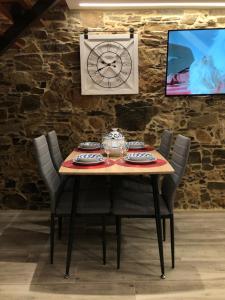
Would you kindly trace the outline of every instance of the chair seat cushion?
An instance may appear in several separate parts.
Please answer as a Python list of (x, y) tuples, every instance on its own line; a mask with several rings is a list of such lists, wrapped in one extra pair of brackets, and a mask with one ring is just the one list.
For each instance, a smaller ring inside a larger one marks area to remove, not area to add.
[[(79, 192), (79, 198), (77, 204), (77, 208), (76, 213), (79, 214), (107, 214), (110, 212), (111, 206), (110, 198), (109, 189), (98, 189), (82, 190), (82, 188)], [(63, 191), (59, 197), (56, 207), (56, 214), (61, 215), (69, 215), (71, 212), (72, 202), (73, 196), (73, 192), (67, 191)]]
[(98, 189), (104, 188), (102, 189), (109, 187), (109, 178), (106, 176), (100, 176), (102, 175), (96, 176), (92, 176), (88, 175), (86, 176), (81, 176), (80, 179), (80, 188), (83, 189), (95, 189), (100, 188)]
[(152, 193), (153, 191), (151, 183), (151, 178), (148, 176), (121, 176), (116, 179), (113, 184), (114, 188), (117, 188), (126, 189), (138, 192)]
[(109, 189), (104, 188), (106, 189), (96, 189), (84, 190), (80, 190), (79, 197), (79, 199), (77, 207), (77, 213), (80, 214), (106, 214), (110, 213), (111, 207), (110, 195), (109, 190)]
[(74, 181), (74, 176), (70, 176), (64, 175), (60, 178), (62, 178), (62, 181), (61, 182), (63, 190), (67, 192), (71, 192), (73, 191)]
[[(109, 184), (107, 176), (80, 176), (80, 189), (88, 189), (105, 188), (110, 185)], [(63, 176), (62, 179), (63, 190), (67, 192), (73, 192), (74, 184), (75, 180), (74, 182), (75, 177), (73, 176)]]
[(56, 204), (56, 212), (55, 210), (56, 215), (69, 215), (71, 213), (72, 201), (73, 194), (72, 191), (63, 191), (59, 197)]
[[(132, 216), (153, 216), (155, 215), (154, 204), (153, 194), (151, 193), (139, 192), (135, 192), (131, 190), (124, 189), (120, 189), (118, 190), (114, 190), (112, 200), (113, 200), (112, 205), (112, 210), (113, 214), (117, 215)], [(161, 215), (169, 215), (170, 213), (163, 198), (160, 195), (160, 207)]]

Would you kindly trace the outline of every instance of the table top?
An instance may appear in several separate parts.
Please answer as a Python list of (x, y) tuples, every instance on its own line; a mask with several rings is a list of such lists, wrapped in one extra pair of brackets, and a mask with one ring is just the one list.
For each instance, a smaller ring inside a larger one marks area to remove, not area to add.
[[(113, 166), (106, 167), (86, 169), (77, 169), (69, 168), (62, 166), (60, 167), (59, 172), (60, 174), (65, 175), (129, 175), (154, 174), (169, 174), (174, 173), (174, 169), (173, 168), (167, 160), (166, 159), (166, 163), (164, 165), (160, 166), (151, 167), (147, 165), (139, 167), (135, 166), (129, 166), (129, 167), (116, 164), (111, 165)], [(71, 160), (75, 157), (82, 153), (77, 151), (72, 151), (65, 161)], [(152, 153), (157, 159), (161, 159), (165, 160), (165, 159), (158, 151), (154, 150), (152, 151), (145, 151)], [(110, 157), (110, 159), (114, 160), (118, 160), (118, 157)]]

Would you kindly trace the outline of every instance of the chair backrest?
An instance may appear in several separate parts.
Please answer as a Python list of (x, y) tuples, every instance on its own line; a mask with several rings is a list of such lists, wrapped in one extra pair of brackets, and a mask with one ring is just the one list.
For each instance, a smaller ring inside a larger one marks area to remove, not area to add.
[(59, 175), (55, 169), (51, 158), (46, 138), (43, 134), (42, 136), (39, 137), (34, 139), (34, 146), (36, 154), (36, 158), (38, 163), (39, 170), (44, 181), (49, 191), (51, 200), (51, 208), (52, 212), (54, 212), (57, 199), (60, 192), (61, 184), (60, 176)]
[(173, 167), (176, 173), (165, 175), (162, 182), (162, 196), (167, 203), (168, 206), (171, 212), (173, 209), (173, 205), (177, 187), (180, 183), (186, 167), (189, 155), (190, 144), (191, 142), (190, 138), (180, 135), (178, 135), (174, 144), (173, 152), (172, 155), (171, 162), (170, 162)]
[(60, 150), (57, 136), (55, 130), (53, 130), (47, 134), (47, 140), (49, 148), (49, 149), (54, 166), (56, 169), (58, 171), (63, 161), (62, 155)]
[(168, 158), (168, 157), (170, 153), (171, 145), (172, 143), (173, 135), (172, 131), (166, 130), (164, 130), (161, 136), (161, 140), (160, 145), (158, 149), (159, 152), (163, 157)]

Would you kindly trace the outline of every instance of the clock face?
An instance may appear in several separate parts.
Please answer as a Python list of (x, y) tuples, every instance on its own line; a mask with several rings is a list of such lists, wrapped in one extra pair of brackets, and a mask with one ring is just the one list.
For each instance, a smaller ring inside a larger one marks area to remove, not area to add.
[(106, 88), (114, 88), (118, 87), (122, 85), (129, 79), (132, 69), (132, 62), (131, 57), (127, 49), (121, 44), (113, 41), (114, 42), (102, 42), (98, 44), (93, 48), (88, 56), (87, 61), (87, 70), (90, 77), (94, 83), (101, 87)]

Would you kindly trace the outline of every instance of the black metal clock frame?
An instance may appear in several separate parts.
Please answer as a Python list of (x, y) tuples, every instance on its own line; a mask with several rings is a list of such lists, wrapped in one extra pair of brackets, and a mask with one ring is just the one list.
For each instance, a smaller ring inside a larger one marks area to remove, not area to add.
[[(128, 50), (119, 42), (106, 40), (97, 44), (90, 52), (87, 59), (87, 71), (90, 77), (94, 83), (103, 88), (117, 88), (126, 83), (129, 78), (131, 74), (133, 65), (132, 64), (132, 59)], [(101, 71), (108, 67), (115, 68), (119, 66), (119, 71), (115, 72), (115, 76), (108, 76), (104, 75)], [(105, 62), (104, 59), (108, 52), (116, 58), (113, 62)], [(106, 32), (106, 31), (88, 31), (88, 29), (84, 29), (84, 39), (88, 39), (88, 33), (91, 32)], [(134, 28), (129, 28), (130, 35), (130, 39), (134, 38)], [(118, 33), (124, 33), (124, 31), (108, 31), (107, 32)], [(102, 52), (103, 51), (98, 50), (104, 47), (105, 45), (106, 50)], [(123, 50), (120, 55), (118, 50)], [(129, 67), (125, 72), (124, 67)], [(94, 61), (90, 62), (94, 56)], [(118, 80), (117, 84), (115, 84), (115, 80)], [(103, 81), (108, 78), (107, 82)], [(109, 80), (112, 80), (114, 78), (114, 82)], [(119, 76), (123, 74), (123, 77)], [(124, 61), (124, 56), (126, 58)], [(116, 52), (116, 48), (118, 49)]]

